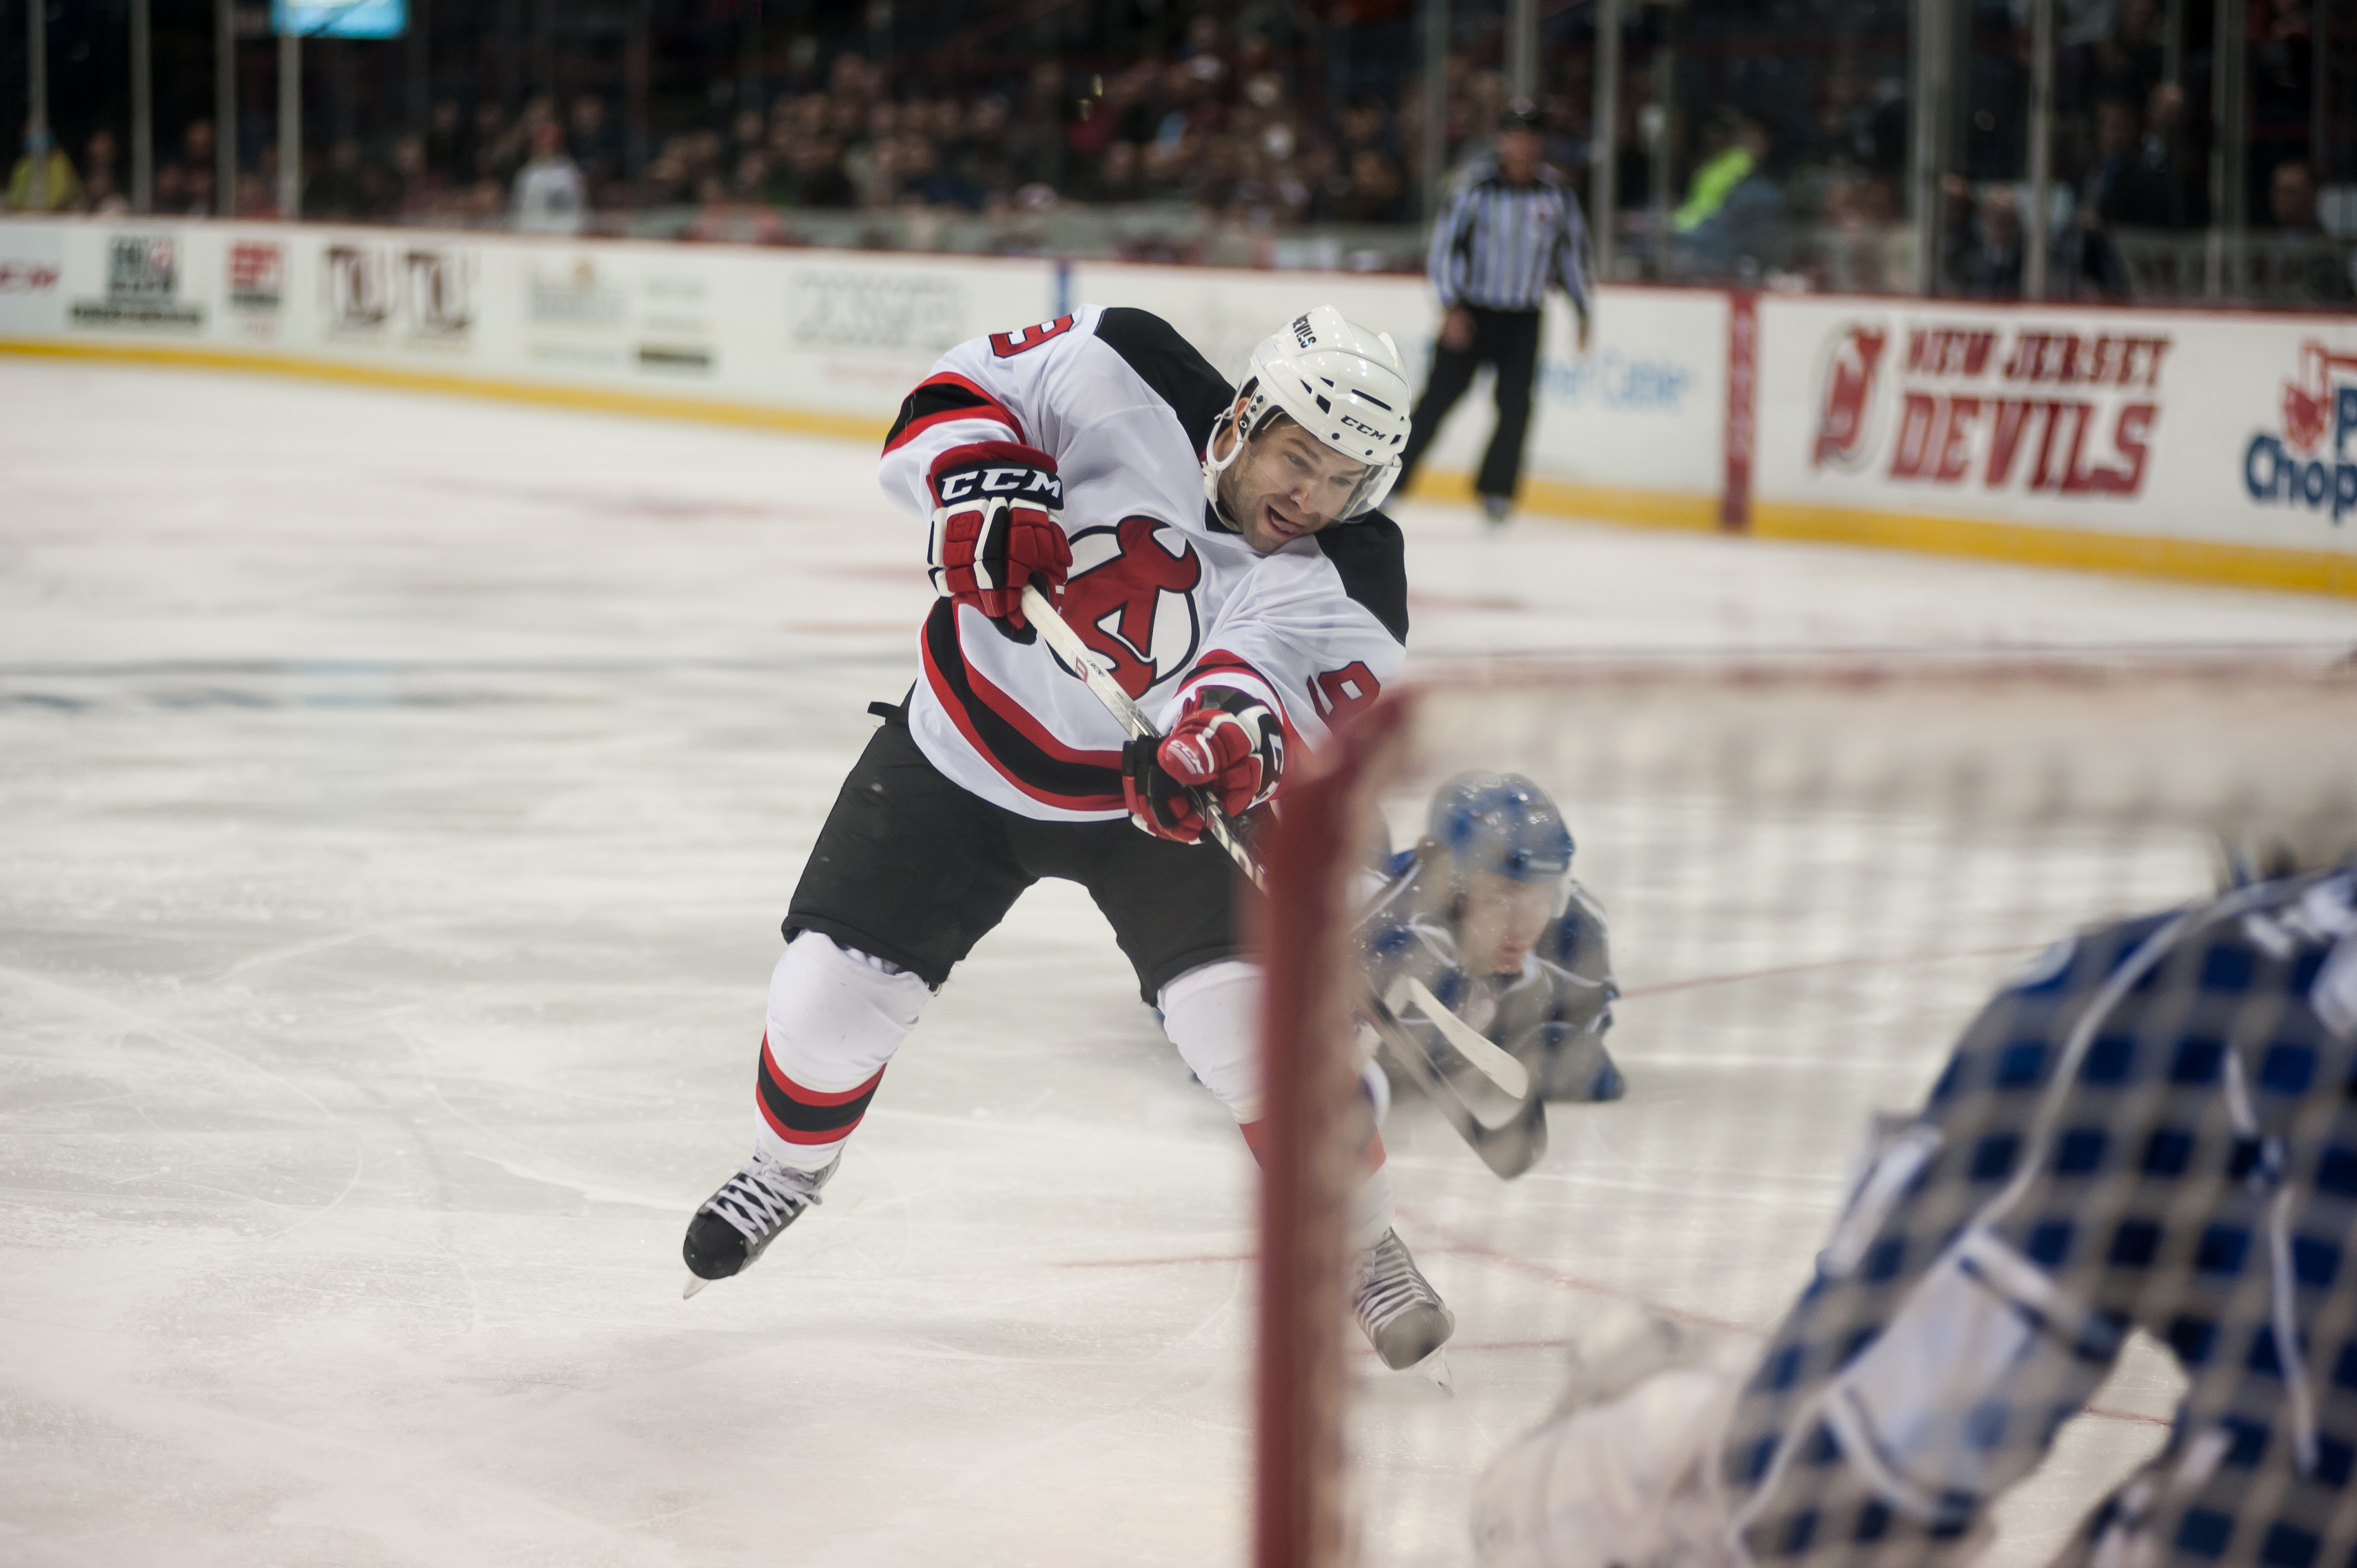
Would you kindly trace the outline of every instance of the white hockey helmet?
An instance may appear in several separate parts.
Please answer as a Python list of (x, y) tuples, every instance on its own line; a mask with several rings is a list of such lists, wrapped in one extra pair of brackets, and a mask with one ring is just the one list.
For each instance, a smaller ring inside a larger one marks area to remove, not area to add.
[(1353, 493), (1334, 514), (1338, 520), (1360, 516), (1382, 505), (1397, 478), (1409, 429), (1411, 393), (1403, 360), (1389, 333), (1371, 333), (1349, 321), (1332, 306), (1319, 306), (1295, 318), (1256, 347), (1241, 393), (1246, 400), (1236, 438), (1224, 457), (1213, 456), (1228, 417), (1216, 424), (1205, 457), (1205, 489), (1216, 503), (1216, 479), (1275, 413), (1282, 412), (1330, 448), (1367, 466), (1366, 472)]

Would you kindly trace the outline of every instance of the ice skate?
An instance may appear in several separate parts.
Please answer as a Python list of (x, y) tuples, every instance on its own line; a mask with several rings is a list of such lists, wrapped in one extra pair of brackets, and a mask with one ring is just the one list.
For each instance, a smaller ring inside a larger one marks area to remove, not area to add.
[(1396, 1371), (1416, 1366), (1434, 1355), (1454, 1332), (1454, 1316), (1424, 1277), (1394, 1230), (1386, 1230), (1381, 1240), (1358, 1256), (1353, 1305), (1363, 1331), (1385, 1365)]
[(698, 1208), (687, 1230), (682, 1251), (692, 1276), (682, 1292), (691, 1297), (710, 1282), (737, 1274), (758, 1258), (773, 1239), (811, 1207), (820, 1202), (819, 1192), (839, 1165), (840, 1155), (814, 1173), (782, 1165), (759, 1152)]

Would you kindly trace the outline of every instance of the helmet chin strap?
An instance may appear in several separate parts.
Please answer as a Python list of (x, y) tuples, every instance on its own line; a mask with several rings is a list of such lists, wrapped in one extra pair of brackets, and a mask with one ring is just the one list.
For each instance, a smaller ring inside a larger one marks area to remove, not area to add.
[[(1240, 457), (1246, 442), (1232, 405), (1215, 424), (1207, 441), (1201, 465), (1206, 499), (1223, 521), (1234, 527), (1236, 520), (1231, 516), (1219, 492), (1221, 478)], [(1233, 438), (1230, 451), (1223, 458), (1215, 455), (1222, 432), (1232, 432)]]

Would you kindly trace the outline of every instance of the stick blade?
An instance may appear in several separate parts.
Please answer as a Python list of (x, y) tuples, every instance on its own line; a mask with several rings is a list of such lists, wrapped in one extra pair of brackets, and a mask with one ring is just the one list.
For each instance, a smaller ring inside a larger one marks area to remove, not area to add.
[(1508, 1096), (1519, 1101), (1528, 1099), (1531, 1090), (1530, 1073), (1525, 1066), (1439, 1002), (1424, 983), (1411, 975), (1405, 982), (1409, 997), (1461, 1057)]

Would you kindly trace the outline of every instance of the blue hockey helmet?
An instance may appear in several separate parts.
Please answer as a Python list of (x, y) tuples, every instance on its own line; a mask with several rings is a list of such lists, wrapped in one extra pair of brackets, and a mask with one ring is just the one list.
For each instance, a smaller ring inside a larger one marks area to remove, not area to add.
[(1476, 870), (1491, 872), (1517, 882), (1547, 881), (1568, 872), (1575, 843), (1555, 803), (1532, 779), (1521, 775), (1471, 770), (1450, 779), (1437, 793), (1431, 804), (1427, 829), (1430, 838), (1451, 852), (1458, 875)]

